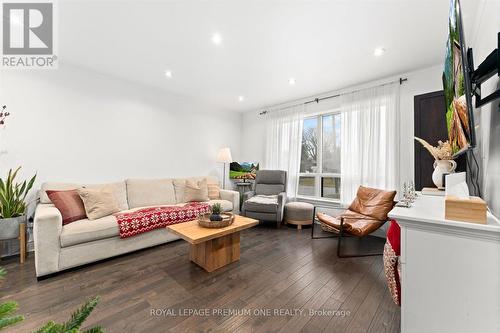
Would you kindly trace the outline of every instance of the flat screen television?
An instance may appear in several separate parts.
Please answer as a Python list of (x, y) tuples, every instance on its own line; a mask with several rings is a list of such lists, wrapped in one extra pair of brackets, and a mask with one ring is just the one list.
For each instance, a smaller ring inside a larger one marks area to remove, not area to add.
[(230, 179), (235, 179), (244, 181), (249, 180), (254, 180), (256, 176), (256, 171), (259, 170), (259, 163), (253, 162), (231, 162), (230, 165), (230, 169), (229, 173)]
[(475, 134), (472, 102), (471, 89), (472, 89), (469, 68), (467, 65), (467, 51), (465, 43), (461, 10), (459, 0), (451, 0), (449, 14), (449, 32), (446, 44), (446, 53), (444, 66), (443, 79), (444, 92), (446, 109), (446, 118), (448, 133), (448, 138), (453, 150), (454, 156), (458, 156), (475, 146)]

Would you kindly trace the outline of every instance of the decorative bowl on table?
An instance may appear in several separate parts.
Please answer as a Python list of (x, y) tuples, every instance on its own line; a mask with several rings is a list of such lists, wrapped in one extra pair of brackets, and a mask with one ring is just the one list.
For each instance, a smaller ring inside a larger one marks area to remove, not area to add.
[(230, 225), (234, 222), (234, 214), (230, 213), (222, 213), (220, 214), (221, 220), (217, 221), (214, 221), (210, 219), (211, 213), (205, 213), (207, 214), (203, 214), (199, 215), (198, 220), (198, 224), (203, 227), (208, 228), (221, 228), (226, 227)]

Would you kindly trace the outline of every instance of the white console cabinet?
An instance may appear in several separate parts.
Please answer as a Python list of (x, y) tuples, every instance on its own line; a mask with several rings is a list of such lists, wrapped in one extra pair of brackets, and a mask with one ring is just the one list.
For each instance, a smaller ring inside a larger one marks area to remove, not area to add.
[(393, 208), (388, 217), (395, 219), (401, 227), (401, 250), (402, 288), (401, 333), (438, 333), (449, 332), (458, 333), (463, 332), (500, 333), (500, 222), (488, 212), (488, 223), (484, 225), (464, 222), (445, 220), (444, 197), (419, 196), (411, 208)]

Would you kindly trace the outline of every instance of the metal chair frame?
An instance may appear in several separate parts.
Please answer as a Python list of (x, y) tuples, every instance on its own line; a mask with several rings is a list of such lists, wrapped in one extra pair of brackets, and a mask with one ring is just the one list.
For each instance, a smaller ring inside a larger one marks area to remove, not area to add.
[[(354, 237), (361, 239), (364, 237), (356, 236), (346, 233), (344, 229), (344, 219), (349, 219), (342, 216), (340, 218), (340, 226), (338, 234), (333, 233), (333, 236), (318, 236), (320, 237), (314, 235), (314, 226), (318, 220), (320, 224), (321, 223), (316, 217), (316, 206), (314, 206), (313, 215), (313, 219), (311, 229), (311, 239), (334, 238), (338, 238), (337, 247), (337, 256), (340, 258), (350, 258), (359, 257), (376, 256), (383, 255), (383, 252), (379, 253), (365, 253), (347, 254), (343, 254), (341, 250), (342, 240), (343, 238)], [(384, 224), (389, 220), (382, 221), (371, 218), (367, 218), (367, 220), (371, 220), (381, 222)], [(319, 206), (317, 207), (332, 208), (325, 206)], [(355, 219), (359, 220), (358, 218)]]

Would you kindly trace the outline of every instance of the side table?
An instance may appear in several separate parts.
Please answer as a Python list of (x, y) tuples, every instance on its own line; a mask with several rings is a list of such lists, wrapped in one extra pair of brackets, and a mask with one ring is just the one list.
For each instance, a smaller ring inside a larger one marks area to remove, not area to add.
[(20, 263), (22, 264), (25, 262), (26, 256), (27, 243), (26, 240), (26, 222), (24, 223), (20, 223), (20, 233), (19, 237), (20, 257)]
[[(26, 233), (26, 222), (23, 222), (19, 223), (19, 235), (17, 238), (19, 241), (19, 247), (20, 263), (22, 264), (25, 262), (27, 250)], [(4, 240), (12, 240), (16, 238), (11, 238), (13, 239), (1, 239)]]
[(250, 182), (237, 182), (235, 184), (239, 193), (240, 193), (240, 212), (242, 207), (243, 201), (243, 194), (247, 192), (252, 190), (252, 188), (253, 184)]

